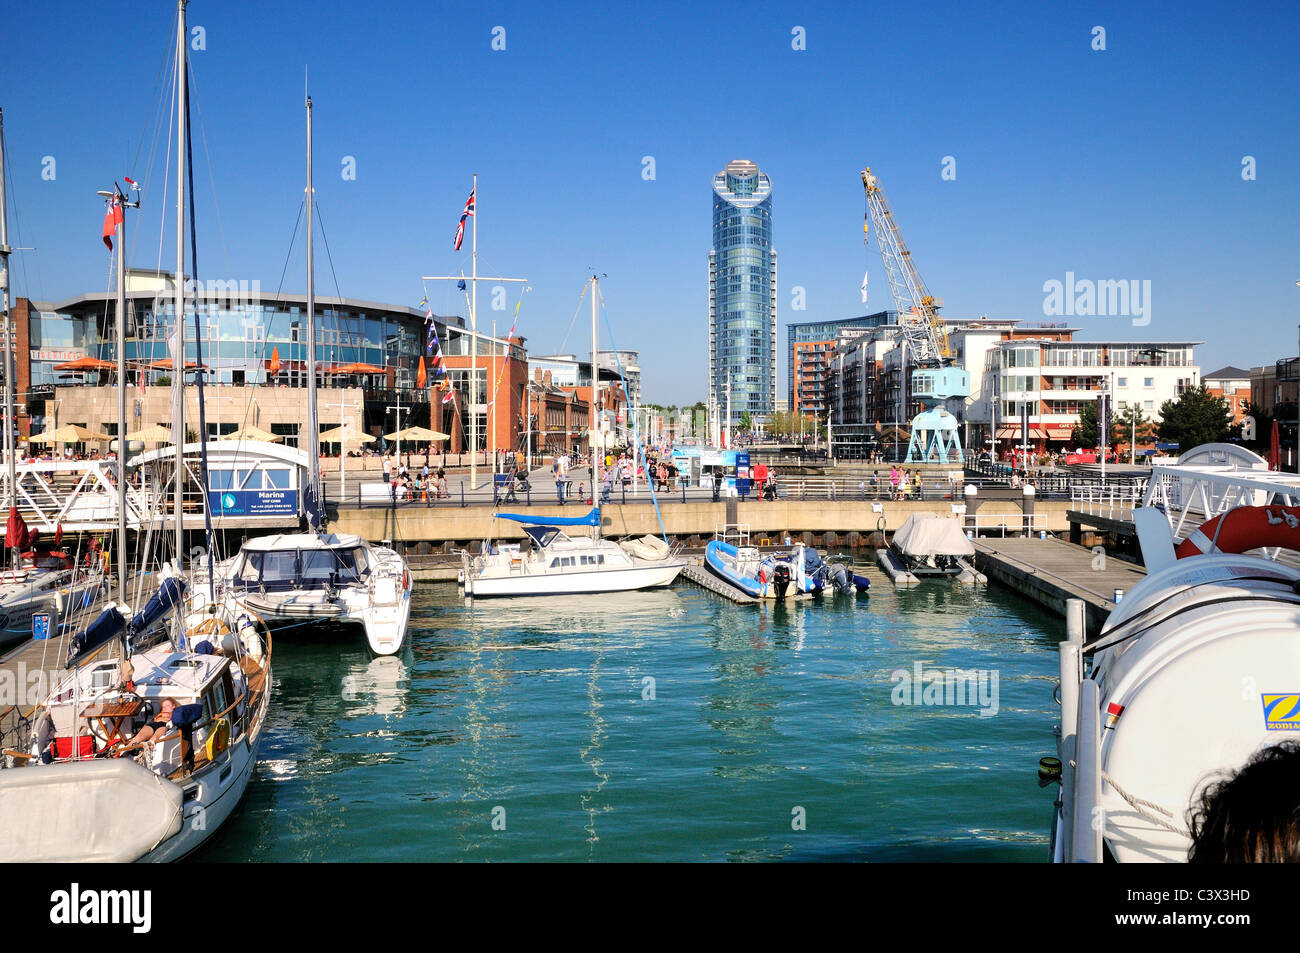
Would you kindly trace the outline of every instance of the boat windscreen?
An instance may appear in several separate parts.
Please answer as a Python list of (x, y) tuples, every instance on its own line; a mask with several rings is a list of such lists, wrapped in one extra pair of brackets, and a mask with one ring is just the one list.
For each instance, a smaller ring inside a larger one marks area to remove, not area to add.
[(562, 535), (559, 529), (553, 526), (533, 526), (524, 526), (524, 532), (531, 538), (532, 538), (539, 548), (543, 548), (549, 545)]

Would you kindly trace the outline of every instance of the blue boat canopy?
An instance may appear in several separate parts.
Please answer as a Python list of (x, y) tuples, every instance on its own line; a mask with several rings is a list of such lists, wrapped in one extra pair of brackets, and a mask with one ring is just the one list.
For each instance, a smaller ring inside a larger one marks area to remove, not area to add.
[(600, 511), (598, 507), (593, 507), (586, 515), (578, 517), (560, 517), (552, 516), (542, 517), (530, 515), (507, 513), (498, 513), (497, 517), (536, 526), (585, 526), (598, 527), (600, 523)]

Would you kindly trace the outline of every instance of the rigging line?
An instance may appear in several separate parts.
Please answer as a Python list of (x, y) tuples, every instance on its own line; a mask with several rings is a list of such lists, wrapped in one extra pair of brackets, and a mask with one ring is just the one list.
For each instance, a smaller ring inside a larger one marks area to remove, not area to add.
[(578, 314), (581, 309), (589, 283), (584, 283), (579, 300), (559, 348), (556, 353), (562, 354), (567, 343), (568, 336), (572, 331)]
[[(344, 327), (353, 326), (355, 330), (355, 338), (359, 343), (350, 345), (343, 341), (335, 345), (335, 358), (341, 365), (344, 361), (343, 347), (354, 346), (358, 348), (358, 361), (365, 355), (361, 350), (364, 346), (361, 322), (361, 317), (344, 319)], [(319, 225), (327, 256), (337, 298), (342, 302), (342, 296), (334, 266), (332, 255), (319, 207), (319, 203), (313, 203), (316, 212), (315, 220)], [(336, 321), (340, 313), (340, 309), (336, 308)]]
[[(174, 84), (171, 96), (171, 106), (168, 111), (167, 147), (164, 159), (164, 179), (162, 192), (163, 200), (160, 204), (160, 225), (158, 239), (158, 251), (155, 272), (160, 277), (163, 273), (161, 263), (166, 226), (166, 201), (170, 179), (171, 151), (173, 139), (173, 132), (171, 119), (175, 114), (176, 106)], [(183, 280), (183, 276), (177, 276), (177, 280)], [(178, 316), (176, 320), (182, 320), (184, 316)], [(151, 356), (156, 352), (151, 348)]]
[[(154, 87), (149, 99), (150, 104), (161, 104), (158, 96), (159, 88), (165, 74), (169, 75), (168, 68), (172, 62), (175, 48), (175, 32), (178, 27), (178, 22), (172, 19), (172, 25), (168, 35), (168, 44), (163, 49), (155, 79)], [(148, 132), (149, 120), (146, 120), (145, 125), (137, 145), (136, 153), (131, 165), (132, 170), (138, 162)], [(159, 114), (151, 110), (155, 116)], [(156, 132), (154, 138), (156, 143)]]
[[(17, 190), (14, 186), (16, 179), (13, 173), (12, 159), (7, 134), (4, 134), (4, 144), (5, 168), (7, 187), (6, 194), (12, 196), (15, 231), (19, 248), (26, 245), (23, 235), (22, 223), (23, 219)], [(34, 252), (38, 290), (41, 300), (47, 300), (40, 265), (39, 250)], [(26, 268), (26, 256), (19, 255), (19, 266), (22, 272), (24, 290), (28, 293), (24, 295), (30, 299), (31, 287)], [(11, 294), (11, 309), (15, 297)]]
[[(193, 96), (187, 95), (187, 100), (193, 104), (200, 128), (200, 138), (204, 151), (212, 194), (212, 202), (217, 224), (227, 276), (233, 278), (233, 270), (231, 266), (227, 242), (226, 242), (212, 163), (206, 139), (206, 131), (200, 104), (196, 101), (198, 97), (197, 80), (189, 57), (186, 57), (186, 67), (189, 80), (195, 90)], [(193, 202), (193, 194), (191, 190), (191, 202)]]
[[(198, 269), (195, 203), (190, 199), (189, 214), (191, 258), (194, 292), (194, 317), (196, 360), (195, 372), (198, 401), (200, 461), (199, 486), (201, 494), (206, 497), (208, 492), (207, 477), (208, 471), (206, 416), (204, 393), (204, 376), (200, 298)], [(204, 498), (201, 505), (204, 518), (205, 544), (210, 600), (215, 602), (213, 553), (214, 539), (211, 509)], [(194, 179), (191, 124), (187, 121), (185, 131), (185, 145), (190, 195), (194, 195)], [(184, 93), (186, 107), (193, 101), (188, 88), (192, 79), (188, 64), (189, 58), (185, 57), (182, 64), (185, 71)], [(180, 375), (182, 393), (184, 385), (184, 352), (179, 348), (175, 360), (175, 373)], [(176, 516), (183, 523), (183, 513)]]
[[(664, 542), (668, 543), (667, 536), (654, 487), (654, 479), (644, 455), (639, 434), (637, 415), (631, 413), (633, 424), (633, 438), (634, 444), (633, 465), (635, 470), (639, 454), (646, 473), (646, 483), (650, 491)], [(626, 378), (622, 367), (620, 354), (615, 343), (608, 315), (607, 305), (603, 293), (597, 289), (601, 306), (605, 316), (605, 324), (610, 340), (610, 348), (615, 357), (619, 375), (623, 385), (624, 398), (628, 400), (628, 410), (632, 412)], [(593, 395), (598, 388), (598, 370), (596, 366), (596, 355), (592, 353)]]
[[(141, 190), (142, 194), (148, 194), (150, 190), (159, 137), (164, 123), (164, 118), (161, 98), (155, 98), (157, 107), (154, 111), (154, 129), (147, 160), (142, 177), (143, 185)], [(171, 48), (164, 51), (164, 65), (162, 79), (168, 83), (168, 88), (174, 92), (171, 51), (174, 47), (174, 41)], [(131, 235), (131, 256), (133, 257), (138, 243), (143, 235), (143, 229), (137, 229)], [(165, 203), (166, 194), (164, 189), (163, 198)], [(167, 118), (171, 118), (169, 109)], [(173, 31), (169, 36), (175, 36)], [(170, 135), (170, 125), (168, 130)]]

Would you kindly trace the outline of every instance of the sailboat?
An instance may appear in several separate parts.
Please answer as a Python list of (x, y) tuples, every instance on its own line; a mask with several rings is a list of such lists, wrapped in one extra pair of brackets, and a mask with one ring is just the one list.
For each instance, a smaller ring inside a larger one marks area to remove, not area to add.
[(391, 548), (374, 546), (360, 536), (326, 532), (319, 459), (319, 418), (316, 389), (312, 158), (312, 100), (307, 96), (307, 212), (306, 216), (307, 298), (308, 436), (306, 442), (308, 470), (303, 500), (310, 531), (249, 539), (243, 543), (239, 553), (215, 567), (209, 585), (235, 613), (243, 609), (255, 611), (273, 630), (310, 623), (315, 633), (321, 627), (363, 629), (370, 650), (379, 656), (396, 654), (403, 647), (409, 618), (412, 578), (404, 559)]
[[(269, 637), (253, 613), (234, 613), (217, 604), (187, 613), (181, 497), (184, 467), (178, 443), (175, 480), (175, 558), (158, 573), (160, 587), (137, 613), (128, 607), (126, 561), (119, 561), (119, 602), (111, 604), (69, 642), (66, 673), (24, 719), (30, 727), (21, 747), (4, 749), (0, 783), (0, 861), (170, 861), (187, 856), (207, 841), (236, 809), (251, 777), (268, 710), (272, 681)], [(176, 44), (177, 162), (177, 260), (175, 276), (176, 355), (184, 355), (186, 164), (189, 159), (185, 0), (178, 0)], [(118, 215), (117, 338), (120, 369), (125, 345), (124, 217)], [(184, 433), (183, 374), (173, 378), (173, 432)], [(119, 434), (125, 430), (125, 405), (119, 401)]]
[[(520, 596), (620, 592), (671, 585), (684, 567), (686, 561), (671, 551), (664, 540), (660, 546), (653, 546), (643, 539), (620, 545), (600, 537), (601, 509), (598, 501), (587, 514), (577, 517), (540, 517), (523, 514), (497, 513), (496, 517), (523, 524), (526, 539), (521, 543), (485, 543), (479, 555), (462, 552), (462, 566), (457, 579), (467, 596)], [(588, 429), (592, 436), (592, 490), (600, 483), (600, 455), (595, 447), (598, 351), (598, 277), (591, 277), (592, 336), (592, 396)], [(591, 537), (569, 537), (562, 528), (584, 526), (592, 528)]]

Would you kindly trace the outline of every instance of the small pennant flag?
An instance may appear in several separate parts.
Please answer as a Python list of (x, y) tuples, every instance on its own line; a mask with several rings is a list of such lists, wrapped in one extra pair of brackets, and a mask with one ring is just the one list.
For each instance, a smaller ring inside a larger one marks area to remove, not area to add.
[(113, 251), (112, 238), (116, 231), (116, 227), (124, 222), (124, 213), (119, 200), (119, 196), (115, 195), (105, 217), (102, 235), (104, 243), (109, 251)]
[(864, 272), (864, 275), (861, 287), (862, 304), (866, 304), (868, 300), (868, 280), (869, 276), (868, 272)]
[(462, 245), (464, 234), (466, 219), (475, 214), (475, 190), (472, 190), (467, 201), (458, 225), (455, 236), (454, 245), (454, 250), (459, 251)]
[(447, 393), (442, 399), (442, 404), (446, 404), (454, 401), (455, 395), (455, 391), (453, 390)]

